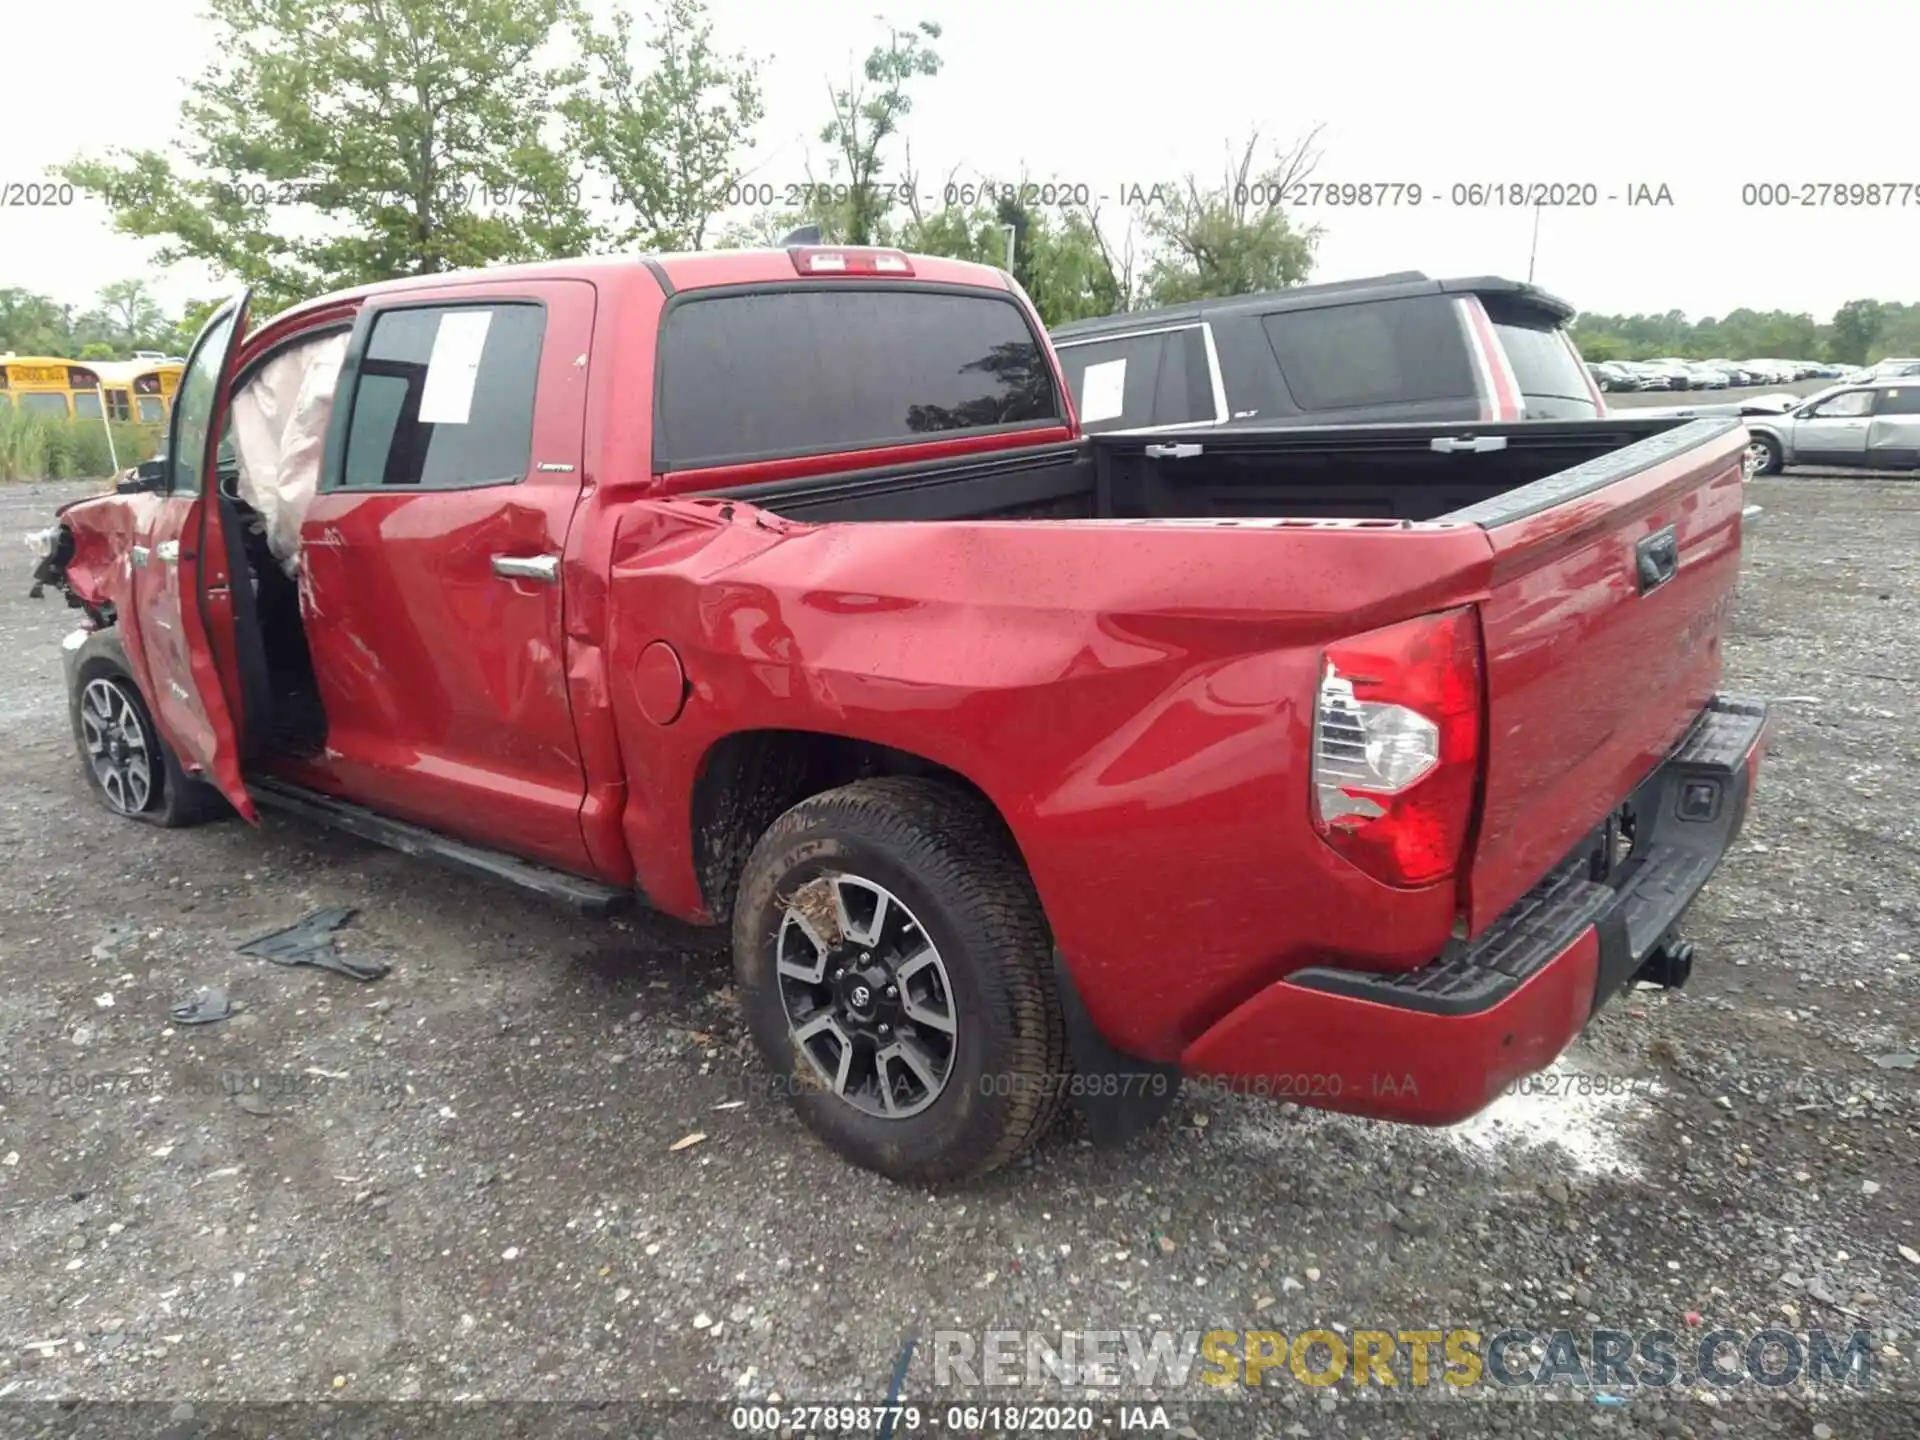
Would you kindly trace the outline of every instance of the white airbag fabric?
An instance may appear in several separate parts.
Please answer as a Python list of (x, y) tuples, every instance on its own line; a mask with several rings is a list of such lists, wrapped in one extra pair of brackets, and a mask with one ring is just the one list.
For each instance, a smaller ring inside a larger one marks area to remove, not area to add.
[(291, 348), (273, 357), (235, 397), (232, 408), (233, 437), (239, 465), (239, 497), (260, 515), (270, 550), (290, 576), (296, 575), (300, 528), (317, 486), (334, 395), (349, 338), (343, 332)]

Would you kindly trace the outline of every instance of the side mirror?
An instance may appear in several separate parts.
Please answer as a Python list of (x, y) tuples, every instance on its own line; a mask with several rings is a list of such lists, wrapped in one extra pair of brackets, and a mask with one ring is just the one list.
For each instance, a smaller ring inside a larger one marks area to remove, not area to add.
[(120, 481), (116, 486), (116, 493), (125, 494), (156, 493), (164, 488), (166, 477), (166, 464), (165, 459), (158, 458), (140, 463), (132, 475)]

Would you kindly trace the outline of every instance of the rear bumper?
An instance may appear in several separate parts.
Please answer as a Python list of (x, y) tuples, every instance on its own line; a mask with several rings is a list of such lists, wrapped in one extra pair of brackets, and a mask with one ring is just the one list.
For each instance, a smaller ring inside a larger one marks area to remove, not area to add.
[(1624, 807), (1633, 816), (1633, 847), (1617, 859), (1618, 814), (1476, 939), (1413, 971), (1388, 975), (1330, 968), (1304, 969), (1268, 986), (1218, 1021), (1184, 1051), (1180, 1067), (1189, 1074), (1226, 1078), (1242, 1089), (1325, 1109), (1440, 1126), (1464, 1120), (1490, 1103), (1514, 1080), (1550, 1065), (1609, 998), (1641, 971), (1711, 875), (1741, 829), (1767, 737), (1767, 706), (1762, 699), (1717, 696), (1687, 735), (1644, 780)]

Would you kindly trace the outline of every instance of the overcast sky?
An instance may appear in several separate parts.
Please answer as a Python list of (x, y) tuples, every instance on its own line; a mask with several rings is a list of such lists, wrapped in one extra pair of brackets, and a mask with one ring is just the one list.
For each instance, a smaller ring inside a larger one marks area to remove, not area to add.
[[(1229, 139), (1255, 128), (1284, 141), (1322, 124), (1319, 181), (1418, 183), (1424, 204), (1299, 213), (1325, 228), (1314, 278), (1332, 280), (1399, 269), (1526, 277), (1536, 215), (1532, 209), (1450, 204), (1454, 185), (1539, 182), (1597, 191), (1598, 206), (1541, 211), (1535, 279), (1585, 310), (1721, 313), (1741, 305), (1807, 311), (1824, 320), (1849, 297), (1920, 301), (1920, 158), (1904, 103), (1915, 0), (1841, 0), (1815, 7), (1754, 0), (1613, 0), (1601, 7), (1526, 0), (1344, 0), (1316, 6), (1197, 0), (1159, 9), (1073, 0), (896, 0), (888, 18), (941, 22), (944, 73), (920, 84), (908, 129), (917, 163), (935, 189), (952, 167), (986, 179), (1049, 175), (1117, 202), (1123, 186), (1193, 169), (1217, 174)], [(66, 11), (16, 2), (0, 150), (0, 183), (36, 179), (44, 166), (118, 143), (164, 141), (182, 91), (208, 62), (214, 32), (193, 0), (90, 0), (80, 32)], [(870, 3), (716, 1), (719, 37), (764, 56), (768, 114), (753, 161), (755, 178), (779, 185), (804, 179), (810, 150), (819, 174), (826, 85), (882, 34)], [(218, 289), (195, 267), (154, 268), (150, 244), (114, 235), (100, 209), (85, 200), (66, 210), (0, 208), (0, 281), (82, 304), (106, 281), (148, 274), (168, 305)], [(1901, 203), (1876, 209), (1743, 205), (1743, 186), (1891, 181)], [(1638, 186), (1670, 192), (1670, 206), (1629, 206)], [(62, 63), (21, 63), (36, 50)]]

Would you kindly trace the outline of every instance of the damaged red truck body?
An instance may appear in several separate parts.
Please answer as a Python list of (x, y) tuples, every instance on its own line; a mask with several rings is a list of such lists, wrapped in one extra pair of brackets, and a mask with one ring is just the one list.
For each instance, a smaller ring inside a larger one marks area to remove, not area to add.
[(387, 283), (303, 304), (247, 335), (244, 297), (215, 314), (188, 361), (166, 455), (116, 492), (64, 508), (39, 571), (88, 616), (67, 644), (74, 727), (88, 781), (112, 809), (168, 825), (268, 804), (536, 889), (592, 914), (634, 903), (731, 930), (744, 1013), (767, 1063), (810, 1127), (853, 1161), (905, 1180), (957, 1179), (1004, 1165), (1077, 1098), (1097, 1136), (1122, 1134), (1165, 1107), (1183, 1073), (1356, 1114), (1442, 1125), (1464, 1119), (1559, 1054), (1610, 996), (1635, 979), (1680, 984), (1691, 960), (1677, 923), (1741, 827), (1766, 731), (1765, 703), (1721, 693), (1721, 642), (1740, 559), (1744, 434), (1736, 420), (1580, 420), (1260, 428), (1083, 437), (1037, 314), (1004, 271), (882, 250), (806, 248), (529, 266)]

